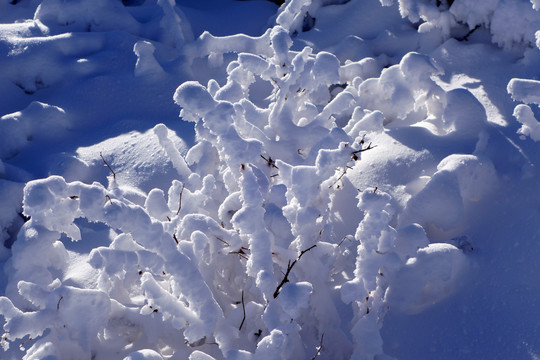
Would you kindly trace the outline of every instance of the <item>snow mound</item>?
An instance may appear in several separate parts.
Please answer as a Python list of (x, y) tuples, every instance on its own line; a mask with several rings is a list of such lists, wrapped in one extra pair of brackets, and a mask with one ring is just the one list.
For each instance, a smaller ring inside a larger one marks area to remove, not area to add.
[(185, 143), (173, 131), (165, 129), (164, 137), (168, 140), (167, 147), (160, 145), (161, 139), (151, 130), (144, 133), (134, 132), (122, 135), (88, 147), (79, 148), (75, 157), (64, 159), (64, 166), (60, 169), (62, 174), (68, 179), (75, 180), (77, 175), (81, 179), (89, 182), (96, 181), (106, 183), (107, 176), (112, 175), (110, 169), (105, 165), (104, 159), (116, 174), (115, 178), (118, 184), (148, 192), (157, 184), (168, 184), (178, 175), (174, 163), (169, 160), (174, 158), (168, 156), (168, 151), (185, 152), (186, 148)]
[(460, 287), (461, 277), (468, 267), (468, 260), (461, 250), (449, 244), (431, 244), (418, 250), (416, 257), (410, 258), (392, 281), (386, 295), (389, 306), (393, 306), (406, 313), (419, 313), (436, 302), (440, 301)]
[[(7, 159), (14, 156), (31, 141), (38, 140), (50, 140), (64, 136), (71, 126), (71, 122), (65, 111), (58, 107), (34, 101), (26, 108), (18, 112), (2, 116), (0, 119), (0, 159)], [(55, 132), (47, 131), (51, 128), (55, 128)]]
[(439, 231), (450, 234), (459, 233), (472, 203), (479, 201), (488, 194), (496, 189), (498, 184), (497, 174), (493, 165), (490, 160), (473, 155), (463, 155), (455, 154), (447, 157), (441, 161), (437, 167), (437, 171), (432, 175), (423, 188), (408, 201), (404, 212), (401, 216), (404, 223), (413, 222), (418, 223), (428, 229), (433, 237)]

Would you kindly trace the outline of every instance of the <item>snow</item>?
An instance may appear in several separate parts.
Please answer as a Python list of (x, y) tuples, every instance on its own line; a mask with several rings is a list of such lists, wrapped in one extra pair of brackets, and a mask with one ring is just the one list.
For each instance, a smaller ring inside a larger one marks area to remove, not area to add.
[[(9, 158), (16, 154), (20, 149), (26, 146), (29, 139), (38, 138), (52, 138), (53, 141), (55, 137), (61, 138), (65, 134), (65, 130), (70, 128), (70, 122), (64, 110), (58, 107), (34, 101), (26, 108), (21, 111), (5, 115), (0, 118), (0, 129), (5, 137), (0, 152), (1, 158)], [(57, 129), (55, 133), (47, 132), (51, 127)]]
[(0, 261), (3, 273), (0, 283), (1, 358), (12, 359), (364, 359), (535, 359), (540, 356), (538, 258), (540, 254), (539, 195), (540, 88), (537, 71), (540, 61), (538, 1), (288, 0), (281, 6), (266, 0), (156, 0), (96, 1), (22, 0), (0, 2)]
[(524, 135), (520, 138), (524, 139), (528, 136), (535, 141), (540, 141), (540, 123), (536, 119), (533, 112), (529, 106), (522, 104), (515, 107), (514, 116), (518, 122), (522, 124), (521, 128), (516, 133)]

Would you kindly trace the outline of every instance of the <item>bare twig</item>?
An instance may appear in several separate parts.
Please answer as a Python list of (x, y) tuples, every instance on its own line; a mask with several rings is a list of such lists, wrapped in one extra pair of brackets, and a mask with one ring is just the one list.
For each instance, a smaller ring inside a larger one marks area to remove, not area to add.
[(285, 283), (289, 282), (289, 281), (288, 277), (292, 269), (297, 262), (302, 256), (305, 253), (316, 247), (316, 245), (312, 245), (312, 246), (305, 250), (301, 251), (297, 259), (292, 262), (289, 260), (288, 264), (287, 269), (282, 280), (278, 286), (272, 296), (276, 299), (279, 294), (281, 290)]
[(59, 311), (60, 304), (63, 299), (63, 296), (61, 296), (57, 304), (57, 311)]
[(300, 259), (304, 253), (305, 253), (316, 247), (318, 245), (314, 244), (316, 245), (313, 245), (310, 247), (300, 252), (299, 256), (298, 256), (297, 260), (301, 260)]
[(354, 159), (354, 158), (357, 154), (365, 151), (370, 150), (376, 147), (377, 147), (377, 145), (373, 145), (373, 147), (371, 141), (368, 146), (365, 148), (357, 150), (352, 153), (354, 161), (358, 159)]
[(30, 337), (28, 339), (23, 342), (19, 345), (20, 349), (24, 351), (24, 345), (33, 340), (33, 339), (34, 338)]
[(216, 239), (223, 243), (224, 245), (229, 246), (231, 245), (228, 243), (228, 242), (217, 236), (216, 235)]
[[(344, 184), (343, 183), (342, 179), (346, 174), (348, 169), (352, 169), (351, 167), (347, 166), (345, 168), (340, 175), (328, 188), (331, 188), (339, 182), (341, 181), (343, 187)], [(339, 184), (338, 187), (339, 189)]]
[(330, 188), (331, 188), (335, 185), (344, 177), (346, 173), (346, 169), (344, 169), (340, 175), (332, 184), (327, 187)]
[[(376, 147), (377, 145), (372, 146), (372, 145), (371, 141), (368, 146), (366, 148), (362, 148), (353, 152), (351, 155), (352, 159), (355, 161), (359, 160), (358, 154), (365, 151), (370, 150)], [(365, 134), (359, 144), (361, 145), (362, 147), (365, 142), (364, 137), (365, 139)]]
[(102, 159), (104, 163), (109, 169), (111, 172), (113, 176), (113, 179), (116, 180), (116, 174), (112, 168), (107, 162), (103, 156), (101, 152), (100, 151), (100, 156)]
[(231, 254), (236, 254), (245, 259), (246, 260), (248, 260), (248, 256), (247, 252), (249, 252), (249, 249), (244, 247), (242, 247), (238, 250), (236, 251), (232, 251), (228, 253)]
[(340, 246), (344, 241), (344, 240), (348, 239), (346, 240), (352, 241), (349, 239), (349, 235), (345, 235), (347, 236), (344, 236), (342, 240), (341, 240), (337, 246), (340, 247)]
[(110, 204), (113, 205), (111, 197), (107, 194), (106, 196), (105, 194), (106, 199), (109, 200)]
[(176, 236), (176, 234), (173, 234), (172, 236), (176, 243), (177, 244), (179, 244), (179, 242)]
[(290, 260), (289, 260), (286, 272), (282, 280), (278, 286), (273, 294), (273, 297), (276, 298), (279, 294), (281, 289), (285, 283), (289, 282), (289, 281), (288, 277), (290, 272), (296, 263), (297, 261), (298, 260), (294, 260), (291, 264)]
[(241, 323), (239, 327), (239, 331), (241, 331), (241, 330), (246, 318), (245, 304), (244, 299), (244, 290), (242, 290), (241, 300), (243, 312), (243, 318)]
[(270, 157), (267, 158), (262, 155), (260, 155), (261, 157), (262, 158), (267, 162), (268, 166), (275, 168), (276, 169), (280, 169), (275, 165), (275, 161)]
[(478, 29), (482, 26), (478, 25), (477, 26), (469, 31), (466, 35), (461, 38), (455, 38), (459, 41), (467, 41), (472, 34)]
[(177, 216), (181, 210), (182, 204), (182, 196), (184, 189), (185, 185), (183, 183), (182, 188), (180, 192), (179, 199), (179, 207), (176, 214)]
[(313, 360), (317, 358), (320, 354), (323, 348), (323, 342), (324, 332), (321, 336), (320, 344), (317, 348), (317, 352), (316, 353), (312, 358), (311, 360)]

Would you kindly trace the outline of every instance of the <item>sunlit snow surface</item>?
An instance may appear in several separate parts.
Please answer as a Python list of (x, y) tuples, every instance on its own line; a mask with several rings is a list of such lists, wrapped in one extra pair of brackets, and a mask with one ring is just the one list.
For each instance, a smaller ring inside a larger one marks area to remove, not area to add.
[(540, 17), (538, 1), (316, 0), (288, 0), (280, 7), (267, 0), (73, 0), (0, 1), (0, 242), (0, 258), (3, 268), (0, 303), (2, 359), (479, 359), (536, 359), (540, 357), (540, 193), (539, 189), (540, 93)]

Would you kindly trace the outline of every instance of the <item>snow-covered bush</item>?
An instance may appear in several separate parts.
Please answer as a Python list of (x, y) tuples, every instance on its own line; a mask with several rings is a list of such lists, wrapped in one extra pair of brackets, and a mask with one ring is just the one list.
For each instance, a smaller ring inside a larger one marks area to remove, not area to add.
[[(411, 22), (419, 24), (419, 33), (438, 33), (442, 39), (447, 39), (452, 36), (458, 38), (466, 38), (472, 33), (466, 33), (481, 27), (489, 30), (493, 43), (507, 49), (515, 47), (532, 47), (535, 43), (535, 34), (540, 24), (537, 2), (526, 0), (505, 1), (501, 0), (486, 0), (482, 1), (468, 0), (398, 0), (400, 12), (403, 18), (408, 18)], [(388, 6), (394, 4), (395, 0), (380, 0), (381, 4)]]
[(531, 108), (528, 104), (540, 105), (540, 81), (529, 79), (522, 79), (514, 78), (508, 83), (507, 90), (514, 100), (525, 103), (516, 106), (513, 114), (517, 121), (522, 124), (518, 132), (521, 136), (524, 140), (527, 136), (536, 141), (540, 141), (540, 123), (536, 118)]
[(168, 0), (150, 1), (144, 2), (145, 11), (140, 13), (131, 12), (124, 2), (101, 0), (76, 0), (68, 2), (56, 0), (43, 0), (38, 6), (34, 15), (34, 21), (40, 24), (44, 24), (52, 33), (77, 32), (103, 32), (115, 30), (122, 30), (135, 35), (139, 35), (175, 47), (180, 47), (185, 41), (193, 40), (193, 35), (184, 14), (175, 5), (174, 1)]
[[(375, 188), (357, 190), (346, 179), (347, 171), (362, 159), (363, 152), (378, 150), (368, 137), (383, 132), (385, 125), (402, 126), (421, 124), (440, 136), (463, 130), (480, 132), (443, 114), (449, 96), (429, 77), (439, 71), (429, 58), (412, 52), (399, 63), (381, 72), (373, 58), (342, 65), (333, 54), (305, 49), (291, 52), (291, 33), (279, 24), (257, 39), (241, 35), (221, 39), (205, 34), (184, 52), (193, 58), (199, 55), (221, 60), (226, 52), (240, 52), (227, 66), (227, 82), (222, 85), (211, 79), (206, 86), (191, 80), (179, 86), (174, 95), (184, 120), (195, 122), (198, 142), (182, 157), (164, 125), (156, 125), (153, 132), (179, 175), (168, 189), (155, 188), (136, 202), (112, 175), (108, 189), (97, 183), (68, 182), (58, 175), (28, 183), (24, 191), (24, 213), (32, 219), (22, 227), (14, 247), (6, 296), (0, 299), (0, 312), (5, 318), (3, 347), (20, 338), (28, 342), (25, 359), (60, 358), (105, 358), (109, 356), (135, 358), (245, 359), (306, 358), (315, 355), (336, 359), (371, 359), (384, 354), (379, 330), (389, 306), (415, 313), (452, 292), (467, 261), (462, 251), (451, 245), (430, 245), (422, 226), (410, 223), (398, 230), (395, 225), (398, 213), (402, 211), (389, 194)], [(89, 252), (87, 274), (78, 279), (63, 278), (76, 256), (64, 246), (66, 239), (85, 242), (98, 237), (102, 245)], [(459, 181), (467, 166), (477, 160), (466, 158), (463, 167), (448, 159), (425, 189), (444, 171), (457, 181), (461, 199), (475, 197), (478, 191)], [(135, 75), (153, 74), (156, 67), (147, 61), (136, 65)], [(136, 43), (137, 57), (153, 56), (150, 43)], [(358, 217), (349, 223), (339, 216), (357, 207)], [(431, 271), (442, 262), (446, 263), (442, 270)]]

